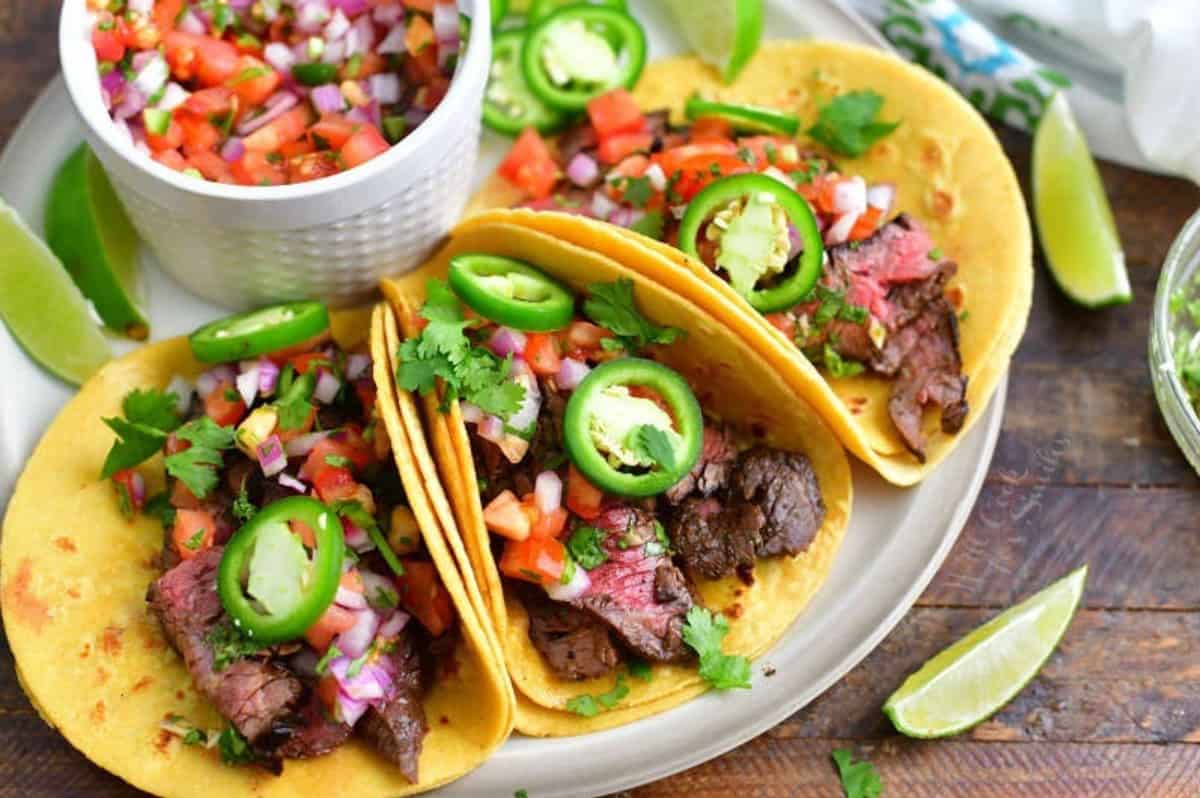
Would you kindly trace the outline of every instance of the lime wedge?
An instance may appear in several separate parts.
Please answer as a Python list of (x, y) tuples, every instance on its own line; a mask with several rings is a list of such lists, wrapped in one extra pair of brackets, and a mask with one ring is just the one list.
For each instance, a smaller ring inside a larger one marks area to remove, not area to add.
[(983, 721), (1009, 702), (1036, 675), (1057, 645), (1073, 616), (1083, 591), (1087, 570), (1085, 565), (1026, 600), (981, 626), (928, 661), (889, 697), (883, 708), (897, 730), (910, 737), (931, 738), (954, 735)]
[(0, 270), (0, 315), (22, 347), (37, 361), (56, 375), (72, 383), (80, 384), (111, 357), (109, 343), (94, 321), (87, 302), (61, 263), (41, 240), (28, 228), (15, 211), (0, 200)]
[(762, 35), (764, 8), (763, 0), (667, 0), (666, 4), (672, 12), (677, 23), (690, 45), (702, 59), (716, 67), (727, 83), (734, 80), (757, 50)]
[(1040, 241), (1051, 273), (1061, 288), (1073, 301), (1088, 307), (1100, 307), (1131, 302), (1132, 297), (1122, 247), (1103, 185), (1084, 136), (1076, 124), (1065, 96), (1060, 93), (1049, 103), (1034, 136), (1032, 163), (1032, 183), (1035, 213)]
[(46, 242), (62, 262), (86, 297), (91, 301), (104, 324), (116, 332), (138, 340), (146, 339), (148, 332), (148, 319), (141, 305), (142, 295), (138, 260), (139, 240), (98, 161), (86, 145), (82, 145), (60, 167), (50, 191), (45, 212)]

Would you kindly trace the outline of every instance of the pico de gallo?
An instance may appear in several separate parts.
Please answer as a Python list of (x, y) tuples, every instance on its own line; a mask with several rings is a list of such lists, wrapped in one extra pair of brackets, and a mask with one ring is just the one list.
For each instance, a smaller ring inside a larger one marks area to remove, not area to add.
[(460, 16), (452, 0), (87, 0), (94, 17), (90, 39), (97, 58), (102, 97), (120, 134), (135, 148), (172, 169), (208, 181), (255, 186), (308, 182), (351, 169), (384, 153), (424, 121), (447, 94), (461, 49)]
[[(193, 381), (176, 375), (165, 388), (136, 388), (124, 398), (121, 416), (103, 420), (117, 435), (100, 475), (114, 484), (119, 505), (125, 515), (151, 514), (163, 522), (162, 574), (153, 581), (147, 599), (170, 644), (181, 654), (197, 686), (230, 724), (210, 733), (173, 720), (166, 728), (193, 742), (218, 745), (226, 761), (251, 761), (278, 770), (283, 760), (327, 754), (345, 742), (356, 728), (414, 783), (426, 725), (422, 703), (431, 651), (451, 655), (457, 617), (449, 594), (423, 549), (422, 537), (391, 459), (388, 435), (378, 410), (369, 353), (341, 348), (331, 340), (328, 313), (320, 303), (303, 302), (246, 313), (203, 326), (190, 339), (194, 357), (210, 367)], [(147, 461), (162, 454), (166, 490), (147, 497)]]
[(852, 92), (830, 99), (805, 131), (797, 115), (773, 108), (715, 101), (695, 94), (685, 103), (686, 125), (672, 126), (665, 111), (645, 113), (626, 90), (615, 89), (588, 102), (587, 119), (549, 142), (532, 126), (523, 130), (498, 172), (527, 195), (525, 207), (587, 216), (625, 227), (684, 250), (722, 278), (829, 377), (837, 380), (866, 373), (891, 380), (890, 417), (904, 444), (919, 461), (925, 457), (924, 411), (940, 407), (942, 429), (949, 434), (960, 430), (967, 414), (966, 385), (958, 343), (958, 314), (945, 287), (957, 267), (945, 257), (920, 222), (897, 207), (894, 183), (869, 183), (862, 177), (837, 168), (834, 155), (860, 156), (902, 122), (880, 119), (884, 98), (871, 90)]
[[(631, 280), (592, 284), (584, 297), (532, 264), (489, 254), (463, 253), (450, 260), (448, 283), (428, 283), (421, 334), (400, 346), (397, 386), (425, 394), (444, 389), (444, 399), (458, 399), (471, 443), (484, 522), (492, 537), (499, 570), (529, 615), (529, 639), (554, 674), (567, 681), (599, 677), (642, 662), (700, 662), (700, 675), (716, 688), (749, 687), (746, 658), (722, 653), (723, 618), (701, 605), (690, 587), (690, 579), (749, 576), (758, 559), (797, 554), (807, 548), (823, 521), (824, 507), (813, 468), (805, 456), (771, 449), (745, 431), (706, 415), (686, 376), (655, 359), (683, 338), (682, 330), (653, 323), (637, 305)], [(595, 707), (582, 699), (565, 708), (585, 714)]]

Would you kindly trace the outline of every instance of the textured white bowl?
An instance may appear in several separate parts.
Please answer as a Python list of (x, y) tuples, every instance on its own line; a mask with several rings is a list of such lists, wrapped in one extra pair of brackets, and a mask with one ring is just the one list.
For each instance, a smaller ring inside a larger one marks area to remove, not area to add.
[(287, 299), (318, 298), (343, 307), (367, 299), (382, 276), (404, 272), (418, 265), (458, 219), (468, 198), (478, 151), (483, 95), (488, 75), (491, 44), (489, 0), (459, 0), (460, 9), (475, 22), (448, 94), (430, 117), (390, 151), (357, 168), (310, 183), (273, 187), (245, 187), (206, 182), (177, 173), (123, 143), (102, 101), (85, 0), (64, 0), (60, 24), (60, 59), (68, 91), (84, 125), (86, 139), (100, 160), (133, 223), (167, 272), (197, 295), (235, 309)]

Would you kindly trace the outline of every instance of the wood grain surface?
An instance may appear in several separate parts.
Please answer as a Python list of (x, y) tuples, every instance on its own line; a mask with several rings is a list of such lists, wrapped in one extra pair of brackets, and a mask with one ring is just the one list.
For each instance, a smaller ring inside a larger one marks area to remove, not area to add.
[[(1128, 306), (1093, 313), (1074, 308), (1055, 290), (1040, 261), (1030, 326), (1012, 368), (1003, 430), (985, 487), (959, 543), (918, 604), (875, 652), (824, 696), (765, 735), (714, 761), (623, 795), (639, 798), (821, 798), (841, 795), (829, 753), (848, 746), (877, 765), (891, 797), (1065, 798), (1151, 796), (1169, 798), (1200, 795), (1200, 496), (1196, 476), (1178, 453), (1158, 413), (1146, 365), (1147, 331), (1155, 281), (1173, 236), (1200, 203), (1200, 192), (1190, 184), (1104, 164), (1101, 169), (1125, 247), (1136, 300)], [(884, 698), (924, 660), (1003, 607), (1033, 592), (1083, 562), (1092, 565), (1084, 606), (1042, 674), (995, 718), (953, 741), (919, 742), (898, 738), (878, 709)], [(84, 759), (40, 720), (18, 686), (11, 654), (0, 638), (0, 796), (127, 796), (139, 794)], [(56, 72), (56, 3), (49, 0), (0, 0), (0, 146), (6, 141), (35, 96)], [(1029, 173), (1029, 139), (1001, 130), (1005, 147), (1021, 175)]]

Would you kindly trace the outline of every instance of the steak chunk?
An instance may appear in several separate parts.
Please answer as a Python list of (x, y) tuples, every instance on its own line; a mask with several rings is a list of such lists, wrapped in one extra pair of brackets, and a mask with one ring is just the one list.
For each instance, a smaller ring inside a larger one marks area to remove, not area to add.
[(602, 546), (610, 559), (588, 572), (591, 584), (586, 593), (571, 603), (592, 612), (608, 624), (628, 647), (642, 657), (659, 662), (677, 662), (692, 656), (682, 640), (682, 630), (687, 612), (695, 604), (685, 580), (659, 543), (654, 517), (647, 512), (624, 505), (609, 505), (592, 524), (607, 534)]
[(731, 481), (729, 496), (731, 502), (752, 504), (761, 512), (764, 522), (753, 542), (757, 557), (793, 556), (805, 550), (823, 522), (825, 512), (818, 482), (809, 460), (803, 455), (758, 447), (745, 452), (739, 459)]
[(726, 509), (717, 498), (692, 497), (684, 501), (673, 516), (671, 527), (671, 540), (681, 559), (691, 571), (710, 579), (718, 579), (739, 570), (753, 567), (756, 558), (755, 543), (766, 520), (761, 510), (753, 504), (735, 503)]
[(695, 493), (705, 497), (712, 495), (727, 484), (730, 469), (738, 455), (736, 443), (731, 435), (722, 427), (705, 425), (701, 455), (688, 475), (666, 492), (665, 497), (671, 504), (677, 504)]
[(380, 661), (392, 676), (392, 689), (382, 707), (371, 706), (358, 724), (365, 738), (389, 761), (398, 767), (405, 777), (414, 785), (419, 779), (419, 761), (425, 735), (428, 729), (423, 706), (422, 670), (420, 657), (410, 632), (406, 631), (397, 642), (394, 650)]
[(169, 570), (151, 585), (147, 598), (150, 608), (158, 618), (168, 640), (182, 657), (197, 686), (246, 739), (253, 742), (288, 714), (300, 696), (302, 688), (298, 680), (284, 667), (259, 659), (241, 659), (219, 672), (215, 670), (213, 652), (209, 638), (213, 630), (226, 620), (216, 589), (216, 576), (222, 553), (222, 547), (213, 547)]
[(530, 626), (529, 635), (532, 642), (557, 676), (570, 680), (580, 680), (602, 676), (612, 671), (621, 660), (607, 626), (591, 613), (560, 602), (551, 601), (541, 589), (521, 590), (522, 602), (529, 616)]
[(288, 759), (300, 759), (316, 757), (331, 752), (348, 740), (353, 730), (351, 726), (331, 718), (314, 691), (295, 714), (275, 726), (271, 731), (270, 740), (260, 740), (260, 747), (266, 748), (272, 756)]

